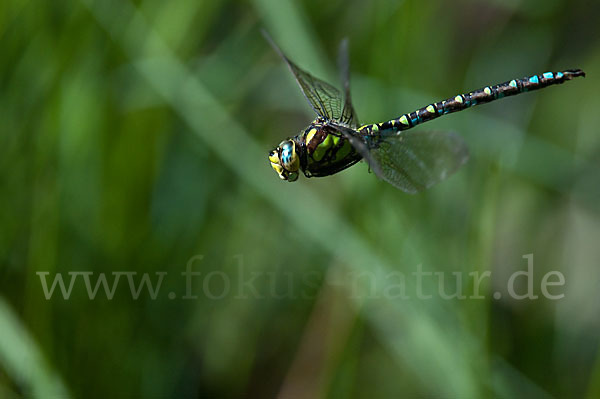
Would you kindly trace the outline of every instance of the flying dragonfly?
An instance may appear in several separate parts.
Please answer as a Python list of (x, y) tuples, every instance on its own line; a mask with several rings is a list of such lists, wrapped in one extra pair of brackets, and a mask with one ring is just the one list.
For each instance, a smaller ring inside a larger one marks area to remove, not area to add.
[(429, 188), (447, 178), (469, 159), (468, 149), (462, 138), (453, 132), (408, 130), (418, 125), (447, 114), (510, 96), (562, 83), (586, 74), (579, 69), (543, 73), (488, 86), (434, 103), (386, 122), (360, 125), (351, 101), (349, 78), (348, 45), (347, 39), (341, 42), (339, 54), (339, 65), (343, 83), (343, 93), (333, 86), (313, 76), (300, 68), (287, 57), (264, 30), (265, 38), (284, 61), (294, 76), (308, 102), (316, 114), (315, 120), (299, 134), (283, 141), (269, 153), (268, 158), (272, 167), (281, 179), (291, 182), (298, 180), (300, 170), (306, 177), (321, 177), (335, 174), (364, 159), (376, 175), (404, 192), (413, 194)]

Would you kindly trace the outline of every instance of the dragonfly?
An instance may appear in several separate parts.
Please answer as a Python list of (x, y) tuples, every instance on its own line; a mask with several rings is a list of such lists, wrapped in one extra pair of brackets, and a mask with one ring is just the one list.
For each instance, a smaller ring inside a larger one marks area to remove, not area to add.
[(557, 84), (585, 75), (579, 68), (560, 72), (547, 72), (488, 86), (436, 102), (386, 122), (360, 125), (351, 101), (349, 77), (348, 40), (343, 40), (339, 49), (338, 62), (343, 85), (343, 92), (328, 83), (313, 76), (299, 67), (287, 57), (268, 34), (262, 31), (266, 39), (283, 60), (293, 75), (306, 99), (316, 114), (314, 121), (297, 135), (286, 139), (267, 155), (271, 166), (281, 179), (290, 182), (297, 181), (300, 171), (307, 177), (321, 177), (333, 175), (354, 165), (364, 159), (376, 176), (406, 193), (415, 194), (431, 187), (449, 177), (469, 159), (469, 152), (465, 141), (454, 132), (409, 130), (416, 126), (444, 115), (507, 97)]

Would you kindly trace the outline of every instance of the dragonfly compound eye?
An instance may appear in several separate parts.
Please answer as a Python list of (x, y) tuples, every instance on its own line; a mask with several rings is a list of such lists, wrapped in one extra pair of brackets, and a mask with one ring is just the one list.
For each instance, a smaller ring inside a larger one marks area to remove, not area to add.
[(292, 140), (286, 140), (281, 143), (279, 148), (281, 149), (281, 163), (284, 168), (289, 172), (297, 172), (299, 168), (299, 159), (298, 155), (296, 151), (296, 143)]

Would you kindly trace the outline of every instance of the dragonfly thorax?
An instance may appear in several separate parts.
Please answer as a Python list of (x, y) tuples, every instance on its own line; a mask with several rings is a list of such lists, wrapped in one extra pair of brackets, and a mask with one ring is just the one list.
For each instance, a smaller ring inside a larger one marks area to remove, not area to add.
[(300, 142), (303, 143), (302, 147), (306, 149), (301, 162), (304, 174), (309, 177), (314, 176), (327, 176), (338, 172), (354, 164), (360, 160), (360, 156), (345, 137), (338, 126), (332, 122), (324, 122), (316, 120), (308, 127), (300, 137)]

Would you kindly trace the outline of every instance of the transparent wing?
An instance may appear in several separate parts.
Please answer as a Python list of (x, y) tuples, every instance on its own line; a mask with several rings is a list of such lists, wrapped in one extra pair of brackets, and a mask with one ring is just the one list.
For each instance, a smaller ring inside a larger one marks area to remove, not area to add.
[(345, 100), (340, 120), (345, 123), (354, 128), (358, 127), (359, 122), (353, 107), (351, 100), (350, 85), (348, 40), (345, 38), (340, 45), (338, 56), (338, 64), (343, 85), (344, 91), (344, 96)]
[(262, 32), (266, 39), (280, 56), (286, 63), (296, 79), (304, 95), (317, 114), (327, 120), (341, 120), (343, 112), (342, 106), (345, 104), (341, 92), (331, 85), (319, 79), (314, 77), (297, 66), (290, 60), (285, 55), (264, 29)]
[(370, 146), (366, 159), (377, 176), (405, 192), (413, 194), (428, 188), (447, 178), (468, 160), (469, 154), (468, 149), (462, 138), (453, 132), (430, 131), (410, 131), (402, 131), (398, 136), (395, 132), (383, 131)]

